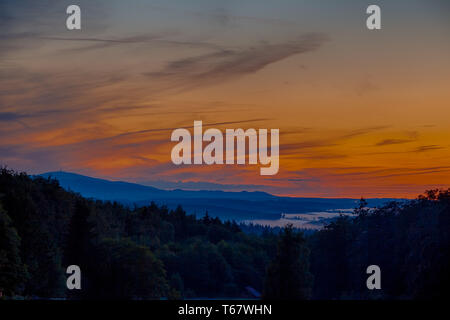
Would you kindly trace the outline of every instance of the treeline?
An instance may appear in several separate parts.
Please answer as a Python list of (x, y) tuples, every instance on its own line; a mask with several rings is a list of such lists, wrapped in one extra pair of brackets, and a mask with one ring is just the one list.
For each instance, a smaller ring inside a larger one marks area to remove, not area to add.
[[(0, 289), (5, 297), (16, 295), (33, 298), (142, 299), (205, 297), (251, 297), (247, 287), (262, 293), (266, 267), (275, 255), (277, 235), (266, 231), (264, 235), (254, 235), (243, 233), (235, 222), (223, 222), (207, 215), (201, 219), (187, 213), (179, 206), (175, 211), (152, 204), (148, 206), (130, 209), (118, 203), (90, 200), (61, 188), (57, 181), (38, 177), (32, 178), (24, 173), (18, 173), (2, 168), (0, 172)], [(66, 290), (66, 268), (70, 265), (78, 265), (82, 271), (82, 290)]]
[[(404, 203), (393, 202), (381, 208), (367, 210), (366, 203), (363, 199), (360, 206), (354, 210), (355, 218), (342, 216), (310, 237), (309, 246), (311, 250), (311, 268), (315, 280), (313, 296), (318, 299), (445, 299), (449, 297), (450, 279), (450, 189), (448, 190), (432, 190), (415, 200)], [(366, 281), (368, 277), (366, 270), (369, 265), (378, 265), (381, 270), (381, 290), (367, 290)]]
[[(450, 199), (449, 191), (431, 191), (419, 199), (404, 204), (396, 203), (374, 210), (367, 209), (363, 200), (355, 212), (355, 218), (340, 217), (320, 231), (304, 234), (290, 227), (274, 231), (269, 228), (243, 227), (233, 222), (223, 222), (207, 215), (200, 219), (186, 213), (181, 207), (172, 210), (152, 204), (144, 207), (128, 208), (118, 203), (90, 200), (61, 188), (57, 181), (14, 172), (3, 168), (0, 172), (0, 291), (4, 297), (92, 299), (177, 299), (198, 297), (231, 298), (256, 298), (261, 293), (265, 298), (278, 299), (384, 299), (437, 298), (445, 296), (449, 281), (450, 259), (449, 255)], [(379, 265), (382, 272), (382, 290), (368, 291), (366, 285), (366, 267), (372, 264)], [(68, 265), (79, 265), (82, 271), (82, 290), (67, 290), (65, 272)]]

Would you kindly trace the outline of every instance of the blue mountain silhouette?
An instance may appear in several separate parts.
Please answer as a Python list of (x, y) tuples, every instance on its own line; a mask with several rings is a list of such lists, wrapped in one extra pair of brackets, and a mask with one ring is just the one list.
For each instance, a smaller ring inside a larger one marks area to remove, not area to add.
[[(192, 213), (202, 217), (207, 211), (210, 216), (217, 216), (223, 219), (245, 220), (254, 219), (277, 219), (284, 213), (304, 213), (330, 210), (354, 208), (357, 204), (358, 199), (342, 198), (338, 199), (330, 198), (311, 198), (281, 197), (262, 192), (249, 192), (245, 191), (233, 192), (203, 190), (199, 191), (175, 190), (165, 190), (133, 183), (118, 181), (112, 181), (85, 176), (73, 173), (59, 171), (41, 174), (40, 177), (56, 179), (64, 189), (79, 193), (85, 197), (101, 200), (116, 201), (128, 205), (147, 205), (152, 201), (161, 205), (165, 205), (171, 209), (181, 204), (188, 213)], [(367, 199), (370, 207), (378, 206), (394, 199)]]

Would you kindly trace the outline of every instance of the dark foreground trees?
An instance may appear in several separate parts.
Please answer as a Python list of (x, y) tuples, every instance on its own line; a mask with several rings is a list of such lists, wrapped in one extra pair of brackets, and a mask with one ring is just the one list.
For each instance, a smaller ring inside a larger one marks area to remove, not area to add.
[[(195, 297), (230, 297), (239, 298), (254, 297), (255, 292), (264, 292), (265, 298), (282, 299), (449, 299), (450, 273), (450, 191), (433, 190), (415, 200), (403, 203), (393, 202), (381, 208), (368, 210), (362, 202), (354, 217), (338, 217), (323, 229), (305, 236), (290, 227), (275, 233), (269, 229), (261, 229), (256, 233), (243, 233), (238, 225), (207, 216), (201, 219), (187, 213), (180, 207), (175, 210), (153, 204), (139, 208), (129, 208), (117, 203), (90, 200), (62, 189), (56, 181), (0, 169), (0, 291), (7, 297), (18, 295), (28, 298), (111, 299), (149, 299)], [(66, 268), (73, 264), (80, 265), (82, 274), (82, 290), (78, 292), (66, 290)], [(366, 267), (373, 264), (381, 266), (381, 290), (368, 290), (366, 286)]]
[[(356, 210), (357, 216), (353, 218), (341, 217), (310, 237), (309, 242), (311, 250), (311, 269), (315, 278), (313, 297), (320, 299), (449, 299), (450, 279), (450, 190), (432, 190), (415, 200), (402, 203), (393, 202), (383, 207), (370, 210)], [(381, 268), (381, 290), (368, 290), (366, 286), (366, 267), (375, 264)]]
[(264, 295), (264, 299), (287, 299), (302, 300), (310, 298), (311, 294), (313, 279), (312, 275), (309, 270), (309, 250), (306, 246), (306, 242), (302, 234), (294, 230), (292, 225), (288, 225), (281, 233), (280, 238), (278, 242), (277, 253), (274, 261), (269, 265), (265, 282)]
[(12, 221), (0, 204), (0, 291), (6, 295), (14, 295), (15, 292), (19, 292), (23, 289), (22, 286), (28, 275), (25, 266), (22, 262), (20, 255), (20, 238), (16, 230), (12, 225)]
[(96, 257), (86, 268), (89, 274), (89, 288), (86, 298), (93, 299), (157, 299), (168, 296), (168, 286), (166, 278), (166, 273), (162, 262), (146, 247), (140, 246), (129, 240), (124, 240), (104, 239), (96, 245), (92, 252)]
[[(262, 291), (266, 265), (273, 256), (276, 235), (268, 234), (264, 237), (244, 234), (235, 222), (223, 222), (218, 219), (207, 217), (200, 219), (188, 214), (180, 207), (175, 210), (168, 210), (153, 203), (148, 206), (132, 209), (117, 203), (90, 200), (61, 188), (56, 181), (0, 169), (0, 231), (0, 289), (8, 298), (17, 295), (31, 298), (108, 299), (147, 299), (197, 297), (246, 297), (246, 287), (250, 286), (258, 291)], [(70, 265), (78, 265), (81, 269), (81, 290), (67, 290), (65, 270)]]

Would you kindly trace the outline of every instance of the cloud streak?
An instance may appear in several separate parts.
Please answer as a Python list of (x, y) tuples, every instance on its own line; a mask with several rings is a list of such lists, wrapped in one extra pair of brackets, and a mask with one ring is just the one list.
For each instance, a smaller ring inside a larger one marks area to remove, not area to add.
[(61, 41), (85, 43), (94, 43), (90, 45), (85, 45), (75, 48), (65, 49), (68, 51), (73, 53), (92, 50), (104, 49), (108, 49), (114, 46), (140, 44), (171, 46), (182, 47), (187, 47), (217, 50), (222, 50), (223, 48), (218, 45), (210, 43), (198, 41), (182, 41), (172, 40), (167, 37), (171, 34), (161, 33), (159, 34), (154, 34), (140, 35), (128, 37), (116, 38), (99, 38), (91, 37), (93, 38), (63, 37), (51, 37), (45, 36), (37, 37), (38, 39), (56, 41)]
[(164, 80), (168, 83), (187, 89), (196, 87), (216, 84), (236, 79), (240, 77), (258, 72), (267, 66), (295, 55), (311, 52), (319, 49), (328, 38), (323, 34), (305, 34), (295, 41), (279, 44), (263, 44), (239, 50), (232, 50), (226, 49), (198, 56), (180, 59), (170, 62), (163, 70), (156, 72), (146, 73), (147, 76), (153, 79), (159, 79)]
[[(280, 146), (280, 150), (283, 151), (283, 154), (303, 154), (306, 149), (312, 149), (337, 146), (344, 141), (357, 137), (383, 130), (389, 128), (389, 126), (374, 126), (365, 128), (351, 130), (345, 133), (338, 135), (334, 135), (329, 138), (323, 138), (314, 140), (310, 140), (292, 143), (289, 144), (285, 143)], [(311, 159), (315, 159), (317, 155), (317, 159), (324, 159), (341, 158), (347, 155), (339, 154), (328, 153), (326, 154), (319, 154), (311, 156)]]
[(392, 145), (403, 144), (413, 142), (416, 140), (404, 139), (385, 139), (375, 144), (375, 146), (383, 146)]

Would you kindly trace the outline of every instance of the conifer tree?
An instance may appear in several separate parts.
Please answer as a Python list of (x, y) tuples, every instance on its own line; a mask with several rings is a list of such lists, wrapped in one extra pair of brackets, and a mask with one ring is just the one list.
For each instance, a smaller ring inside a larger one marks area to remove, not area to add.
[(16, 229), (12, 226), (10, 218), (0, 205), (0, 291), (2, 291), (3, 295), (12, 296), (15, 294), (20, 293), (23, 284), (27, 277), (26, 269), (20, 257), (20, 238), (17, 233)]
[(304, 237), (301, 233), (295, 232), (292, 225), (288, 225), (282, 231), (278, 244), (276, 257), (269, 266), (267, 271), (264, 290), (264, 299), (291, 299), (300, 300), (309, 299), (311, 292), (313, 278), (309, 270), (309, 250), (306, 246)]

